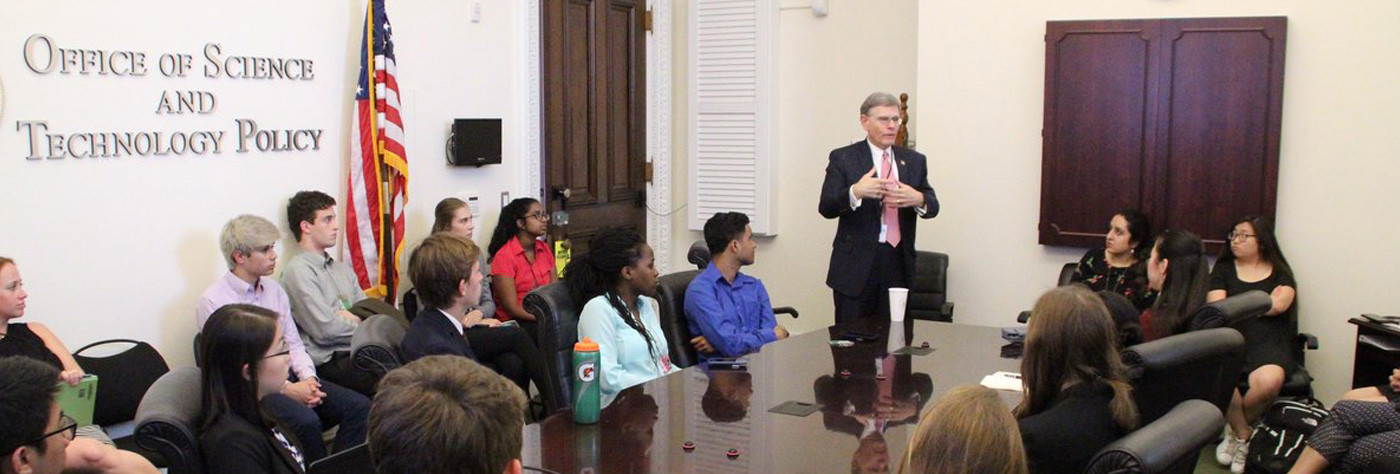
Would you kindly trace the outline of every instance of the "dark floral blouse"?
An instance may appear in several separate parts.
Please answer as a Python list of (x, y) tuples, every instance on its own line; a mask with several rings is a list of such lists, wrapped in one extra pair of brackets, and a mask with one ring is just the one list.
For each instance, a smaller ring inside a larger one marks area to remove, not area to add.
[(1072, 278), (1072, 282), (1083, 283), (1094, 291), (1111, 291), (1127, 297), (1140, 311), (1149, 308), (1155, 301), (1157, 294), (1148, 287), (1145, 261), (1141, 260), (1126, 268), (1114, 267), (1108, 264), (1105, 248), (1095, 248), (1088, 251), (1080, 261)]

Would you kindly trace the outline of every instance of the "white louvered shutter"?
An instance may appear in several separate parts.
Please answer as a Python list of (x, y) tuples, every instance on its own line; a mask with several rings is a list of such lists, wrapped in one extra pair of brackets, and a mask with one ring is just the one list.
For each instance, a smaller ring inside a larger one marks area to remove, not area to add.
[(692, 83), (689, 92), (689, 228), (701, 231), (706, 220), (717, 212), (732, 211), (743, 212), (749, 216), (754, 233), (776, 236), (777, 158), (776, 96), (778, 0), (693, 0), (690, 5), (688, 67)]

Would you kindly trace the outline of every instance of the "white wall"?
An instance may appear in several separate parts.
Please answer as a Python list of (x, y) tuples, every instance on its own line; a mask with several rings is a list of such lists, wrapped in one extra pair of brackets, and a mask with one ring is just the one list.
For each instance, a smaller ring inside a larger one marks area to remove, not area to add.
[[(0, 1), (0, 74), (5, 102), (0, 127), (0, 254), (17, 259), (30, 294), (26, 320), (47, 322), (71, 349), (104, 338), (121, 337), (151, 341), (174, 366), (192, 362), (193, 306), (201, 290), (227, 270), (216, 246), (222, 223), (240, 213), (251, 213), (270, 218), (286, 231), (285, 200), (300, 189), (322, 189), (343, 202), (353, 82), (358, 66), (365, 2), (358, 0), (295, 2), (256, 1), (218, 4), (166, 0), (45, 2)], [(487, 211), (479, 230), (494, 225), (500, 191), (520, 194), (525, 175), (518, 136), (522, 122), (523, 18), (517, 2), (482, 2), (482, 22), (470, 23), (466, 2), (390, 2), (388, 14), (394, 27), (410, 170), (407, 241), (410, 245), (423, 237), (432, 221), (432, 208), (440, 198), (465, 190), (480, 191)], [(28, 138), (16, 130), (16, 120), (47, 119), (53, 131), (232, 129), (233, 119), (247, 117), (266, 127), (325, 128), (320, 152), (297, 154), (238, 154), (226, 149), (223, 155), (47, 161), (26, 161)], [(65, 46), (199, 54), (205, 42), (220, 42), (226, 51), (314, 59), (317, 78), (312, 82), (278, 83), (196, 77), (170, 80), (153, 71), (146, 78), (41, 77), (25, 67), (20, 51), (24, 40), (33, 33), (46, 34)], [(452, 118), (503, 117), (504, 165), (459, 169), (444, 165), (443, 148)], [(219, 109), (208, 116), (158, 116), (153, 113), (160, 91), (173, 88), (207, 90), (218, 95)], [(292, 246), (289, 237), (280, 248), (285, 260)]]
[(1173, 1), (1067, 0), (1054, 2), (1010, 1), (975, 2), (925, 1), (920, 4), (918, 81), (920, 150), (931, 157), (931, 176), (943, 203), (943, 214), (919, 236), (919, 246), (951, 253), (950, 288), (959, 321), (1002, 326), (1052, 284), (1059, 267), (1082, 251), (1037, 246), (1044, 56), (1044, 23), (1049, 20), (1287, 15), (1289, 21), (1277, 216), (1280, 240), (1298, 276), (1301, 328), (1321, 337), (1322, 349), (1307, 356), (1319, 396), (1329, 402), (1350, 387), (1354, 330), (1345, 320), (1362, 312), (1395, 313), (1400, 302), (1395, 289), (1400, 258), (1393, 250), (1393, 237), (1400, 228), (1390, 210), (1400, 196), (1400, 164), (1395, 160), (1400, 149), (1400, 88), (1400, 57), (1393, 45), (1400, 44), (1400, 4), (1389, 1), (1329, 2), (1251, 0), (1227, 2), (1200, 0)]
[[(778, 110), (779, 156), (773, 157), (778, 163), (778, 237), (760, 238), (756, 263), (744, 271), (764, 279), (775, 305), (793, 306), (803, 312), (797, 320), (780, 316), (780, 322), (798, 333), (823, 328), (833, 323), (831, 291), (824, 284), (836, 221), (823, 219), (816, 210), (829, 151), (864, 138), (864, 132), (859, 125), (859, 106), (868, 94), (877, 90), (911, 94), (911, 111), (914, 103), (918, 4), (913, 0), (833, 0), (828, 17), (818, 18), (806, 9), (785, 9), (780, 13)], [(686, 96), (688, 89), (686, 63), (688, 1), (674, 3), (673, 176), (672, 196), (676, 207), (688, 200)], [(672, 217), (673, 247), (672, 270), (695, 268), (686, 261), (685, 250), (703, 235), (687, 229), (685, 210)], [(919, 227), (922, 233), (937, 232), (938, 224), (924, 223)], [(801, 8), (808, 2), (787, 0), (782, 5)]]

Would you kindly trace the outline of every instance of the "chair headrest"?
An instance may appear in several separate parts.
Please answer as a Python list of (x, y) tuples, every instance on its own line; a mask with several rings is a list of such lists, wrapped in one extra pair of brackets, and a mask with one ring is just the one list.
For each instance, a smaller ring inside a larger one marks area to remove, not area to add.
[(1240, 332), (1232, 328), (1214, 328), (1175, 335), (1128, 347), (1121, 352), (1123, 359), (1133, 373), (1185, 366), (1202, 362), (1218, 362), (1243, 354), (1245, 341)]
[(700, 269), (707, 267), (712, 257), (707, 245), (703, 240), (696, 240), (690, 247), (687, 253), (687, 258), (690, 263), (695, 265)]
[(1203, 400), (1188, 400), (1179, 404), (1162, 417), (1101, 449), (1094, 457), (1085, 472), (1095, 473), (1122, 472), (1122, 468), (1132, 468), (1131, 472), (1168, 472), (1171, 468), (1187, 462), (1194, 466), (1201, 447), (1215, 439), (1224, 427), (1224, 419), (1217, 407)]
[(378, 314), (370, 317), (361, 323), (352, 336), (351, 347), (352, 353), (367, 345), (378, 345), (395, 348), (399, 346), (407, 330), (398, 319), (384, 314)]
[(1202, 329), (1232, 326), (1246, 319), (1262, 316), (1272, 307), (1272, 300), (1267, 292), (1256, 290), (1251, 290), (1201, 307), (1191, 318), (1190, 329)]

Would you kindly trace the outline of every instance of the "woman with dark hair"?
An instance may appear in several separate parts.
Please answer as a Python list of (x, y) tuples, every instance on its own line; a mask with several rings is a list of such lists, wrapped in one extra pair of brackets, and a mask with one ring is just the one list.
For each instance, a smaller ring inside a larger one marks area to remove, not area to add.
[(1148, 287), (1145, 264), (1153, 242), (1150, 224), (1142, 213), (1134, 209), (1127, 209), (1117, 213), (1111, 218), (1109, 230), (1105, 237), (1105, 247), (1089, 250), (1080, 261), (1072, 278), (1073, 282), (1084, 284), (1094, 291), (1109, 291), (1128, 297), (1141, 312), (1151, 306), (1157, 294)]
[[(449, 197), (439, 202), (435, 208), (434, 214), (435, 218), (432, 233), (447, 232), (470, 241), (474, 241), (475, 220), (471, 209), (465, 201), (457, 198)], [(483, 277), (481, 295), (479, 301), (474, 303), (472, 311), (479, 312), (478, 319), (482, 317), (495, 318), (497, 309), (490, 286), (489, 263), (489, 254), (481, 253), (479, 264), (479, 270)]]
[(283, 340), (276, 313), (261, 307), (245, 304), (225, 305), (214, 312), (205, 324), (202, 333), (200, 353), (203, 362), (200, 443), (207, 472), (212, 474), (231, 473), (304, 473), (304, 459), (293, 439), (278, 428), (260, 409), (260, 399), (279, 392), (286, 380), (290, 362), (289, 353)]
[(549, 216), (539, 201), (531, 198), (518, 198), (503, 208), (490, 242), (488, 252), (491, 256), (491, 283), (497, 308), (495, 317), (501, 321), (518, 320), (533, 322), (535, 317), (523, 309), (523, 299), (530, 291), (553, 282), (556, 278), (554, 257), (547, 243), (541, 240), (548, 230)]
[(1156, 239), (1147, 263), (1149, 286), (1158, 293), (1154, 305), (1142, 314), (1141, 323), (1144, 340), (1154, 340), (1183, 332), (1187, 329), (1190, 319), (1199, 308), (1205, 304), (1209, 280), (1209, 266), (1201, 239), (1191, 232), (1179, 230), (1168, 230)]
[(653, 251), (634, 231), (609, 228), (591, 239), (588, 253), (574, 258), (566, 268), (564, 279), (576, 303), (582, 307), (578, 323), (578, 337), (591, 339), (599, 345), (600, 386), (605, 406), (621, 390), (676, 371), (670, 360), (668, 348), (660, 325), (657, 302), (650, 296), (656, 291), (658, 274), (655, 268)]
[(1274, 401), (1287, 378), (1296, 368), (1289, 348), (1297, 333), (1296, 304), (1296, 285), (1293, 273), (1276, 239), (1271, 220), (1262, 216), (1250, 216), (1237, 221), (1228, 235), (1230, 245), (1223, 249), (1212, 272), (1207, 300), (1212, 302), (1253, 290), (1263, 291), (1271, 296), (1272, 306), (1263, 317), (1246, 319), (1235, 326), (1244, 336), (1246, 343), (1246, 362), (1226, 417), (1233, 436), (1229, 436), (1217, 447), (1217, 461), (1238, 473), (1243, 472), (1251, 427)]
[(1015, 410), (1031, 471), (1040, 473), (1081, 472), (1099, 449), (1116, 440), (1136, 427), (1138, 416), (1119, 351), (1117, 330), (1101, 298), (1083, 287), (1067, 286), (1050, 290), (1039, 298), (1032, 311), (1021, 366), (1025, 395)]

